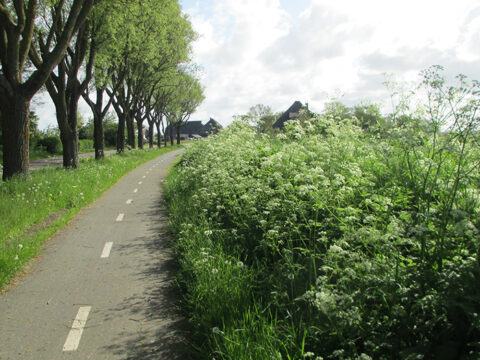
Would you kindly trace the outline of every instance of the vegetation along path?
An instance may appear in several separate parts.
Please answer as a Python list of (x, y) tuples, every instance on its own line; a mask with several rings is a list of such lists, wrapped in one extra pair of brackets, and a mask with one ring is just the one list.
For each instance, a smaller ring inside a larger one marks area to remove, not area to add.
[[(33, 160), (30, 160), (29, 165), (29, 172), (39, 169), (47, 167), (61, 167), (63, 163), (63, 159), (60, 155), (56, 157), (52, 157)], [(95, 158), (95, 153), (93, 152), (87, 153), (79, 154), (79, 158)], [(116, 153), (116, 150), (108, 150), (104, 152), (106, 156)], [(0, 177), (4, 170), (0, 164)]]
[(181, 340), (183, 320), (173, 309), (174, 297), (170, 287), (173, 276), (172, 260), (162, 232), (166, 223), (161, 205), (161, 183), (169, 167), (182, 150), (177, 150), (166, 154), (139, 167), (127, 175), (100, 199), (80, 212), (71, 222), (68, 227), (58, 232), (48, 243), (41, 256), (30, 268), (27, 275), (0, 297), (0, 359), (130, 359), (161, 359), (184, 358), (177, 352)]

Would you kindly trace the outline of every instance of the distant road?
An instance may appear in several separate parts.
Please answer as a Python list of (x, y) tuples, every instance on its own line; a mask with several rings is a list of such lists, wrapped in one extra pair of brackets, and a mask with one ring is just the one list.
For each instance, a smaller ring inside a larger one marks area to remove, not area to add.
[[(36, 170), (41, 168), (50, 167), (58, 167), (63, 165), (63, 157), (50, 157), (52, 158), (48, 158), (33, 160), (30, 161), (30, 168), (29, 166), (30, 171)], [(80, 159), (81, 158), (94, 158), (95, 154), (96, 153), (93, 152), (89, 153), (79, 154)], [(105, 151), (105, 155), (109, 155), (113, 153), (116, 153), (116, 150), (107, 150), (109, 151)]]
[(41, 255), (33, 261), (26, 273), (17, 279), (8, 292), (0, 295), (0, 360), (41, 360), (64, 359), (72, 360), (121, 359), (141, 360), (166, 359), (188, 359), (188, 354), (182, 353), (186, 348), (182, 341), (186, 322), (178, 313), (178, 303), (174, 287), (175, 265), (166, 237), (167, 217), (161, 201), (161, 183), (166, 175), (169, 167), (182, 150), (176, 150), (159, 157), (141, 166), (129, 173), (95, 202), (81, 211), (67, 227), (57, 232), (45, 245)]
[[(49, 157), (51, 158), (46, 158), (34, 160), (30, 160), (29, 165), (29, 172), (39, 169), (47, 167), (59, 167), (63, 166), (63, 157)], [(95, 154), (94, 152), (89, 153), (79, 154), (79, 158), (94, 158)], [(105, 155), (109, 155), (117, 152), (114, 150), (109, 150), (105, 151)], [(3, 173), (3, 168), (0, 163), (0, 179)]]

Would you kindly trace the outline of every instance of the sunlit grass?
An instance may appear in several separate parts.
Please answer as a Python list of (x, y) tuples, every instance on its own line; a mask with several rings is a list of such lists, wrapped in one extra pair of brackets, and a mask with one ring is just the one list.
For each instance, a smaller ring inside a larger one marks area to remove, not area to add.
[(83, 207), (92, 202), (121, 178), (125, 174), (139, 165), (165, 153), (180, 148), (177, 146), (159, 149), (130, 151), (120, 155), (109, 156), (101, 161), (86, 159), (80, 160), (80, 167), (76, 170), (66, 170), (62, 168), (48, 168), (37, 170), (31, 173), (27, 182), (21, 178), (15, 178), (6, 182), (0, 182), (0, 288), (4, 286), (16, 272), (23, 268), (24, 264), (38, 253), (39, 249), (44, 241)]
[[(426, 123), (411, 122), (408, 129), (385, 131), (381, 136), (365, 131), (352, 120), (341, 121), (328, 116), (319, 116), (303, 122), (291, 120), (285, 132), (272, 137), (257, 133), (245, 124), (234, 123), (219, 134), (189, 146), (176, 166), (172, 168), (164, 185), (171, 226), (177, 240), (173, 242), (180, 269), (177, 279), (184, 291), (184, 305), (193, 329), (193, 347), (200, 359), (378, 359), (455, 358), (476, 359), (480, 349), (479, 301), (480, 297), (479, 199), (480, 155), (476, 141), (460, 146), (455, 132), (434, 138)], [(442, 157), (431, 155), (443, 143)], [(460, 189), (455, 197), (451, 196), (453, 187)], [(431, 168), (436, 168), (438, 176), (432, 176)]]

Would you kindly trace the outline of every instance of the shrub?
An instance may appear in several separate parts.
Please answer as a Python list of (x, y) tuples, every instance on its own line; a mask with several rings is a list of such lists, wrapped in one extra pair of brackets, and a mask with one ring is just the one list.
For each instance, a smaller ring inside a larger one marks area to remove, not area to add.
[[(475, 359), (480, 350), (480, 223), (480, 183), (477, 110), (480, 104), (477, 82), (469, 88), (462, 77), (460, 88), (446, 88), (435, 70), (425, 73), (425, 85), (433, 111), (425, 111), (425, 117), (401, 117), (402, 124), (372, 132), (373, 121), (365, 131), (357, 125), (357, 120), (327, 115), (300, 121), (289, 121), (285, 133), (273, 137), (260, 135), (246, 125), (235, 123), (219, 134), (196, 143), (188, 148), (166, 182), (166, 199), (169, 204), (172, 228), (180, 234), (174, 247), (181, 266), (179, 279), (186, 292), (186, 305), (196, 332), (201, 356), (205, 358), (240, 359), (320, 358), (331, 359), (450, 359), (454, 358)], [(246, 271), (238, 271), (234, 264), (241, 264)], [(450, 106), (442, 118), (440, 109)]]
[(48, 152), (51, 154), (57, 154), (61, 152), (62, 148), (62, 146), (60, 138), (56, 136), (46, 136), (37, 140), (37, 147), (42, 147)]
[(93, 151), (94, 149), (93, 140), (84, 139), (80, 139), (79, 142), (79, 152), (86, 152)]

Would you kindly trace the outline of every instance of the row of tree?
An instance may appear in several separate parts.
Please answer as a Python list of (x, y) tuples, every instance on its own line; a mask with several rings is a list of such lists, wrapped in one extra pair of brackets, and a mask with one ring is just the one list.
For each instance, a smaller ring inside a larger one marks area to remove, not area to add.
[(0, 0), (0, 103), (3, 143), (3, 180), (7, 179), (16, 174), (27, 174), (29, 163), (29, 106), (34, 95), (43, 88), (47, 90), (55, 105), (58, 125), (63, 148), (63, 163), (65, 167), (78, 167), (78, 133), (77, 112), (80, 96), (86, 101), (93, 113), (95, 158), (99, 159), (104, 156), (103, 120), (112, 104), (118, 118), (117, 151), (123, 152), (126, 144), (135, 149), (135, 127), (138, 134), (138, 147), (143, 148), (144, 137), (143, 130), (145, 121), (150, 125), (149, 138), (152, 147), (155, 127), (159, 137), (165, 126), (164, 121), (179, 128), (203, 100), (203, 90), (196, 76), (196, 69), (190, 62), (191, 43), (195, 40), (196, 35), (188, 18), (182, 12), (177, 0)]

